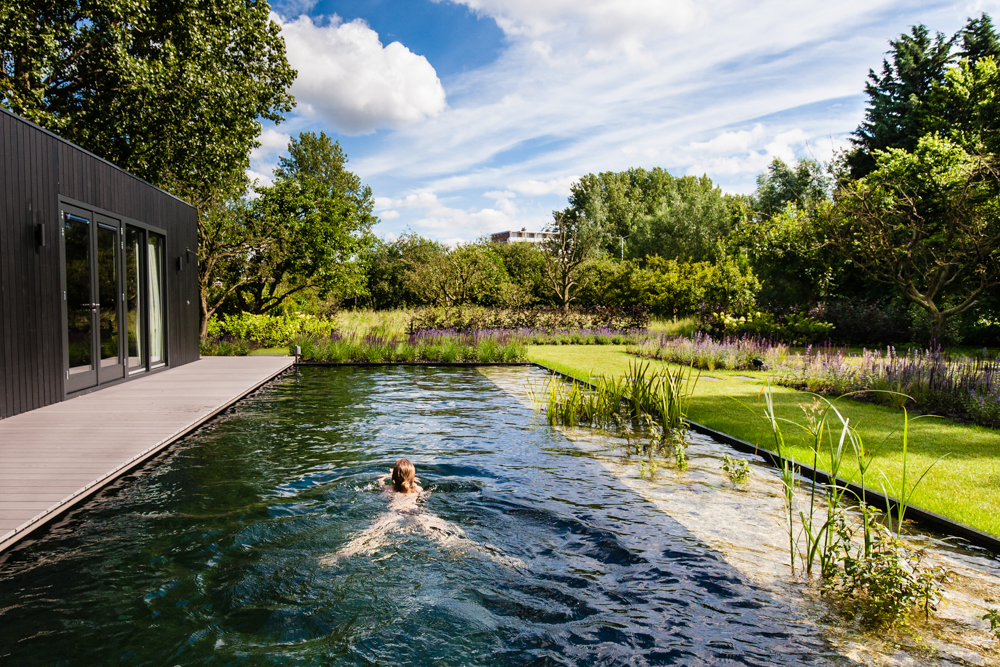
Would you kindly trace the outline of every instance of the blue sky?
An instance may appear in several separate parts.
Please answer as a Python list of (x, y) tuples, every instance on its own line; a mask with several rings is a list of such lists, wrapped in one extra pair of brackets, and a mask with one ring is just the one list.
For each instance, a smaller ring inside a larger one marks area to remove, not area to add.
[(323, 131), (339, 140), (350, 158), (350, 167), (373, 189), (380, 221), (375, 231), (387, 239), (409, 230), (452, 244), (506, 229), (541, 229), (551, 220), (551, 210), (564, 208), (571, 183), (588, 172), (661, 166), (675, 175), (706, 174), (726, 192), (752, 192), (755, 177), (775, 157), (828, 159), (863, 117), (863, 89), (868, 68), (878, 68), (890, 40), (919, 22), (949, 35), (980, 11), (996, 16), (1000, 2), (904, 2), (893, 0), (841, 0), (836, 3), (716, 0), (276, 0), (273, 18), (282, 25), (291, 64), (300, 72), (293, 89), (299, 105), (280, 126), (267, 126), (252, 157), (251, 175), (266, 181), (290, 136), (306, 130)]

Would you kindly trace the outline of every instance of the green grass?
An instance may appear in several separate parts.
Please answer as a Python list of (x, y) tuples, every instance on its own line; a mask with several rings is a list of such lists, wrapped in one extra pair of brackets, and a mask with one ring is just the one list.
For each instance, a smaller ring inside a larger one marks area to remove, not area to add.
[(269, 355), (288, 356), (288, 346), (282, 346), (280, 347), (262, 348), (253, 350), (249, 352), (249, 356), (260, 355)]
[[(1000, 535), (1000, 432), (982, 427), (958, 424), (942, 419), (922, 418), (910, 424), (907, 478), (912, 481), (944, 454), (948, 456), (936, 464), (913, 495), (912, 503), (995, 535)], [(690, 419), (768, 449), (774, 449), (770, 427), (762, 417), (763, 405), (761, 391), (768, 373), (746, 371), (715, 371), (703, 373), (690, 404)], [(898, 492), (902, 469), (902, 438), (897, 431), (903, 424), (902, 411), (842, 399), (837, 405), (864, 436), (867, 448), (877, 447), (878, 454), (866, 481), (868, 487), (878, 489), (882, 472)], [(527, 349), (530, 360), (581, 379), (594, 375), (622, 376), (635, 358), (624, 353), (624, 346), (532, 346)], [(806, 393), (772, 385), (775, 408), (779, 416), (800, 421), (804, 414), (799, 405), (812, 403), (812, 397)], [(811, 464), (812, 454), (806, 436), (787, 424), (784, 430), (793, 458)], [(857, 467), (853, 459), (841, 474), (857, 478)], [(704, 376), (716, 377), (719, 381), (705, 381)], [(757, 380), (743, 380), (734, 376), (753, 377)], [(666, 364), (650, 360), (653, 366)]]

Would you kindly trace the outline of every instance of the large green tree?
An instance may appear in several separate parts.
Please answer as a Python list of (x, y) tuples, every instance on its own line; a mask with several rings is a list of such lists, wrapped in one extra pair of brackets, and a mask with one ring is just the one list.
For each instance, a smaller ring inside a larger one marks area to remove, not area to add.
[(789, 165), (779, 158), (774, 158), (766, 171), (757, 176), (757, 186), (750, 203), (756, 216), (763, 220), (783, 212), (790, 204), (801, 211), (811, 211), (824, 202), (829, 201), (831, 184), (822, 164), (815, 160), (809, 159), (798, 160), (794, 165)]
[(731, 219), (728, 200), (707, 176), (697, 177), (687, 176), (672, 180), (670, 186), (660, 193), (651, 214), (643, 216), (634, 226), (631, 237), (628, 241), (628, 256), (637, 259), (654, 256), (700, 262), (717, 256), (719, 242), (731, 232)]
[(592, 279), (593, 275), (588, 271), (589, 265), (595, 257), (599, 255), (605, 234), (597, 223), (570, 207), (563, 211), (553, 212), (553, 222), (549, 229), (554, 234), (544, 242), (545, 258), (543, 273), (548, 290), (554, 295), (554, 302), (566, 312)]
[(920, 138), (926, 133), (925, 120), (926, 104), (935, 84), (943, 81), (947, 66), (951, 60), (952, 39), (940, 33), (932, 37), (925, 25), (915, 25), (910, 32), (890, 42), (891, 48), (889, 58), (884, 59), (881, 75), (871, 69), (865, 90), (869, 100), (864, 120), (855, 132), (852, 141), (855, 146), (848, 159), (851, 175), (857, 179), (875, 169), (875, 151), (896, 148), (912, 151)]
[(713, 256), (717, 242), (729, 232), (730, 222), (727, 199), (707, 176), (675, 178), (660, 167), (649, 170), (634, 168), (621, 172), (604, 172), (583, 176), (571, 189), (570, 208), (575, 215), (597, 226), (603, 233), (602, 246), (609, 255), (638, 259), (655, 254), (663, 257), (701, 260)]
[(569, 200), (570, 208), (578, 219), (585, 219), (602, 230), (606, 237), (601, 241), (608, 253), (617, 254), (620, 250), (622, 239), (629, 239), (637, 224), (645, 217), (653, 214), (664, 193), (673, 189), (674, 178), (662, 168), (655, 168), (648, 171), (641, 168), (634, 168), (621, 172), (602, 172), (598, 174), (588, 174), (572, 185)]
[(894, 286), (901, 296), (924, 310), (932, 324), (932, 332), (939, 337), (944, 332), (946, 321), (974, 307), (979, 299), (1000, 287), (1000, 183), (990, 159), (967, 152), (963, 147), (944, 138), (929, 135), (921, 139), (913, 152), (895, 148), (876, 154), (876, 170), (841, 190), (837, 195), (840, 224), (836, 228), (841, 246), (848, 250), (851, 258), (870, 278)]
[(153, 0), (116, 0), (105, 2), (74, 0), (21, 0), (0, 3), (0, 104), (203, 209), (243, 191), (250, 150), (257, 146), (261, 118), (279, 123), (294, 101), (287, 91), (296, 74), (287, 61), (279, 26), (269, 19), (269, 3), (255, 0), (186, 0), (172, 3)]
[(202, 334), (206, 332), (207, 320), (224, 302), (236, 300), (238, 309), (262, 314), (281, 308), (289, 298), (307, 291), (343, 299), (365, 293), (365, 260), (374, 242), (370, 229), (377, 219), (372, 213), (373, 203), (370, 188), (362, 185), (357, 177), (346, 169), (347, 158), (339, 145), (324, 134), (304, 133), (290, 142), (288, 156), (281, 158), (273, 185), (255, 186), (252, 197), (240, 199), (207, 216), (202, 232), (207, 251), (214, 251), (221, 259), (210, 256), (201, 262)]
[(425, 297), (423, 289), (419, 286), (413, 286), (407, 276), (418, 266), (434, 262), (437, 257), (445, 255), (448, 249), (443, 244), (423, 237), (413, 232), (409, 232), (390, 242), (376, 240), (368, 251), (366, 260), (367, 272), (367, 303), (371, 308), (379, 310), (411, 306), (424, 301)]
[(424, 303), (448, 306), (475, 305), (496, 306), (518, 306), (524, 303), (526, 294), (511, 282), (500, 257), (489, 243), (481, 241), (477, 243), (460, 245), (444, 254), (430, 255), (422, 263), (414, 265), (406, 274), (410, 290), (419, 295)]

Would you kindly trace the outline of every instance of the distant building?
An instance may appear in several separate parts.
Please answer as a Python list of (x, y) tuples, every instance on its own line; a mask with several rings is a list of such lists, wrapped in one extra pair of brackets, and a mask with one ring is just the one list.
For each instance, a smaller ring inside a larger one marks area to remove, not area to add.
[(527, 231), (525, 227), (518, 231), (506, 231), (492, 234), (491, 239), (493, 243), (511, 243), (518, 242), (541, 243), (556, 236), (554, 232), (532, 231)]

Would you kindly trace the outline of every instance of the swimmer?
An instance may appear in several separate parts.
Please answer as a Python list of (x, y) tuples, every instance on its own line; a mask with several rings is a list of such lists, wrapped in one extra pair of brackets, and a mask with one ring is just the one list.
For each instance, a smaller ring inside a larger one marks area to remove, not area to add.
[[(362, 554), (371, 555), (391, 544), (389, 537), (390, 532), (409, 533), (424, 533), (444, 548), (457, 551), (473, 551), (483, 554), (499, 564), (510, 567), (524, 567), (524, 563), (518, 559), (505, 556), (493, 547), (481, 544), (465, 536), (464, 531), (458, 526), (419, 508), (416, 503), (417, 498), (425, 494), (416, 477), (415, 466), (408, 459), (398, 459), (391, 474), (380, 477), (379, 482), (383, 487), (383, 492), (391, 496), (389, 511), (381, 515), (373, 525), (359, 533), (335, 554), (320, 559), (322, 565), (332, 565), (343, 559)], [(384, 483), (391, 479), (392, 485)]]

